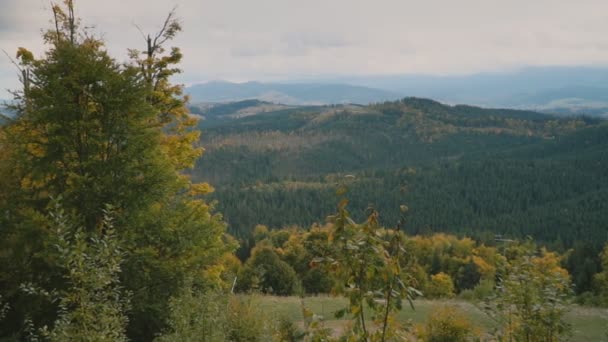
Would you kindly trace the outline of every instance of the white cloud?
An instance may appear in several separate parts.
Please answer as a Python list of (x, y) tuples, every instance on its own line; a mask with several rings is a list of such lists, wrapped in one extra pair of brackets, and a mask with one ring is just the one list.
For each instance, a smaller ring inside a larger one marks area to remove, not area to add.
[[(86, 25), (94, 25), (107, 41), (110, 52), (124, 59), (126, 48), (142, 46), (142, 40), (133, 24), (138, 24), (148, 32), (157, 28), (168, 11), (176, 4), (185, 29), (175, 42), (185, 53), (181, 82), (195, 82), (209, 79), (262, 80), (330, 74), (381, 74), (412, 73), (457, 74), (506, 69), (526, 65), (575, 65), (606, 64), (608, 60), (608, 2), (604, 0), (415, 0), (179, 0), (161, 1), (139, 0), (76, 0), (76, 9)], [(49, 7), (47, 0), (0, 0), (0, 47), (12, 53), (20, 45), (41, 52), (40, 28), (48, 27)], [(11, 67), (5, 58), (0, 58), (0, 69), (4, 75)], [(0, 80), (0, 89), (15, 85), (3, 76)]]

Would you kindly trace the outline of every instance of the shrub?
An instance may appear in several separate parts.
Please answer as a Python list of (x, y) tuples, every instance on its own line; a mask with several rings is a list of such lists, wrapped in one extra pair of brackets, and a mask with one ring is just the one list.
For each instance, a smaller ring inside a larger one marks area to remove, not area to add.
[(245, 264), (240, 273), (237, 282), (237, 290), (242, 291), (259, 290), (265, 293), (280, 295), (289, 295), (293, 294), (298, 281), (296, 273), (290, 265), (281, 260), (273, 249), (266, 247), (263, 247), (254, 249), (252, 256)]
[(228, 302), (228, 311), (226, 331), (226, 340), (234, 342), (259, 342), (272, 340), (269, 331), (268, 333), (267, 321), (264, 316), (252, 303), (252, 297), (232, 296)]
[(482, 279), (478, 285), (473, 289), (473, 293), (474, 299), (479, 300), (484, 300), (484, 299), (489, 297), (493, 294), (495, 285), (493, 280), (487, 279)]
[(306, 333), (301, 330), (294, 322), (285, 317), (281, 317), (278, 322), (277, 326), (275, 328), (274, 339), (272, 340), (279, 342), (292, 342), (301, 341), (305, 338)]
[(312, 268), (305, 273), (302, 280), (302, 284), (306, 293), (310, 294), (329, 293), (333, 285), (333, 282), (329, 274), (326, 270), (319, 268)]
[(187, 284), (178, 296), (171, 298), (169, 305), (170, 309), (169, 322), (170, 330), (163, 335), (154, 340), (157, 342), (205, 341), (221, 341), (226, 339), (227, 316), (226, 311), (228, 301), (228, 297), (223, 294), (215, 292), (205, 293), (193, 289), (191, 284)]
[(431, 279), (425, 292), (425, 295), (430, 298), (438, 298), (447, 297), (449, 298), (454, 296), (454, 284), (452, 278), (447, 274), (441, 272), (431, 276)]
[(475, 340), (479, 334), (478, 328), (476, 328), (466, 316), (466, 313), (453, 306), (445, 306), (443, 307), (435, 308), (423, 326), (418, 328), (418, 337), (422, 340), (428, 342), (459, 342)]
[(461, 291), (458, 295), (458, 298), (467, 301), (473, 301), (475, 298), (476, 300), (473, 290), (469, 289)]
[[(272, 331), (267, 318), (262, 312), (253, 305), (251, 296), (236, 296), (219, 292), (205, 292), (195, 289), (189, 282), (182, 290), (180, 294), (170, 300), (169, 323), (170, 327), (166, 333), (156, 338), (154, 342), (200, 342), (230, 341), (235, 342), (247, 342), (268, 341), (272, 339), (272, 335), (297, 336), (297, 330), (295, 326), (289, 327), (288, 322), (281, 322), (276, 328), (276, 332)], [(292, 341), (288, 339), (284, 341)]]

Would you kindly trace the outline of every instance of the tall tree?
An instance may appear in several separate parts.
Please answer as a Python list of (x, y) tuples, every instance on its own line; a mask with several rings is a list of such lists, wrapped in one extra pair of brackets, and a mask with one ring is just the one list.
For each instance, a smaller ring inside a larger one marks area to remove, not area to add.
[(182, 171), (192, 165), (203, 150), (194, 146), (199, 133), (190, 129), (196, 123), (187, 112), (181, 86), (172, 85), (168, 78), (179, 71), (173, 66), (182, 58), (176, 47), (166, 56), (162, 45), (174, 37), (180, 28), (172, 11), (145, 58), (126, 64), (119, 63), (108, 54), (102, 41), (82, 27), (75, 15), (73, 0), (64, 0), (63, 4), (52, 5), (54, 26), (43, 35), (48, 49), (40, 59), (21, 47), (17, 54), (23, 88), (15, 93), (17, 117), (0, 129), (0, 172), (4, 178), (0, 194), (1, 253), (0, 286), (3, 296), (20, 308), (7, 322), (16, 327), (27, 311), (35, 322), (53, 324), (55, 309), (23, 298), (18, 289), (22, 282), (34, 283), (46, 289), (66, 287), (65, 278), (52, 256), (49, 244), (49, 222), (45, 213), (52, 197), (62, 196), (66, 214), (77, 218), (86, 235), (104, 235), (103, 210), (105, 203), (115, 207), (115, 229), (126, 253), (121, 281), (133, 295), (128, 330), (131, 338), (150, 340), (165, 324), (168, 300), (188, 276), (197, 279), (231, 246), (223, 241), (224, 225), (220, 218), (200, 196), (212, 189), (206, 184), (193, 184)]

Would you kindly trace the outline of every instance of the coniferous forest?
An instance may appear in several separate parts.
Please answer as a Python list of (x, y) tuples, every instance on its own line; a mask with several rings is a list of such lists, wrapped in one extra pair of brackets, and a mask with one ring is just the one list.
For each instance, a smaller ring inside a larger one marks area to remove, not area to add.
[[(51, 27), (43, 32), (44, 53), (36, 55), (24, 47), (17, 48), (13, 62), (19, 73), (21, 87), (13, 91), (0, 125), (0, 341), (540, 341), (585, 340), (571, 312), (608, 307), (608, 124), (600, 118), (560, 117), (528, 111), (448, 105), (420, 97), (363, 105), (286, 106), (253, 100), (208, 106), (189, 103), (183, 87), (173, 82), (183, 56), (172, 40), (183, 30), (175, 11), (169, 13), (156, 32), (144, 33), (141, 45), (128, 50), (128, 62), (111, 57), (102, 38), (76, 15), (74, 1), (66, 0), (51, 7)], [(280, 314), (280, 303), (264, 311), (270, 302), (298, 298), (296, 314)], [(320, 315), (307, 299), (320, 298), (332, 306), (331, 314)], [(436, 305), (418, 322), (402, 315), (431, 304)], [(264, 111), (242, 113), (245, 108), (264, 106)]]

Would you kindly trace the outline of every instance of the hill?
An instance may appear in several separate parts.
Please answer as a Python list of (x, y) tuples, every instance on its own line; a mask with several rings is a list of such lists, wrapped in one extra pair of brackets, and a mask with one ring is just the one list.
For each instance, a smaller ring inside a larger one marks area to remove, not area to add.
[(283, 83), (263, 83), (257, 82), (235, 83), (220, 81), (214, 81), (189, 87), (185, 90), (191, 97), (193, 102), (222, 102), (239, 101), (249, 99), (256, 99), (269, 102), (282, 103), (290, 105), (315, 105), (341, 103), (348, 103), (367, 104), (373, 102), (397, 99), (401, 96), (393, 92), (361, 86), (356, 86), (344, 84), (302, 83), (291, 84)]
[(371, 205), (380, 211), (382, 224), (392, 226), (398, 221), (400, 203), (411, 208), (406, 231), (411, 234), (446, 232), (474, 237), (492, 245), (496, 234), (519, 240), (529, 237), (559, 250), (576, 247), (577, 253), (572, 265), (585, 263), (586, 267), (570, 267), (580, 291), (588, 289), (592, 276), (599, 268), (597, 256), (606, 239), (608, 216), (608, 123), (597, 118), (561, 118), (536, 112), (446, 105), (426, 99), (408, 98), (400, 101), (367, 106), (343, 105), (292, 108), (224, 121), (202, 121), (204, 154), (193, 171), (194, 179), (212, 182), (216, 190), (212, 196), (234, 235), (246, 240), (257, 223), (277, 228), (293, 225), (305, 227), (324, 222), (326, 216), (334, 212), (337, 188), (344, 184), (349, 188), (350, 211), (355, 219), (362, 220)]
[(278, 227), (293, 224), (307, 225), (322, 221), (334, 208), (336, 186), (347, 173), (356, 176), (349, 184), (355, 216), (360, 218), (368, 204), (373, 204), (380, 210), (388, 224), (396, 222), (398, 204), (406, 203), (413, 208), (409, 229), (414, 232), (451, 231), (489, 238), (498, 233), (520, 237), (531, 235), (539, 239), (554, 242), (559, 238), (565, 243), (583, 231), (596, 241), (605, 239), (602, 222), (608, 194), (608, 127), (600, 120), (587, 118), (561, 119), (534, 112), (445, 105), (429, 100), (410, 98), (400, 101), (368, 106), (355, 105), (296, 108), (236, 119), (212, 126), (202, 123), (205, 134), (202, 143), (208, 150), (193, 173), (197, 179), (209, 181), (217, 187), (215, 197), (233, 231), (245, 234), (257, 223)]
[(221, 103), (196, 103), (189, 106), (191, 113), (200, 116), (205, 120), (205, 124), (208, 125), (214, 122), (219, 121), (232, 120), (255, 115), (262, 113), (273, 112), (294, 108), (294, 106), (290, 106), (263, 101), (255, 99), (249, 99), (235, 102)]

